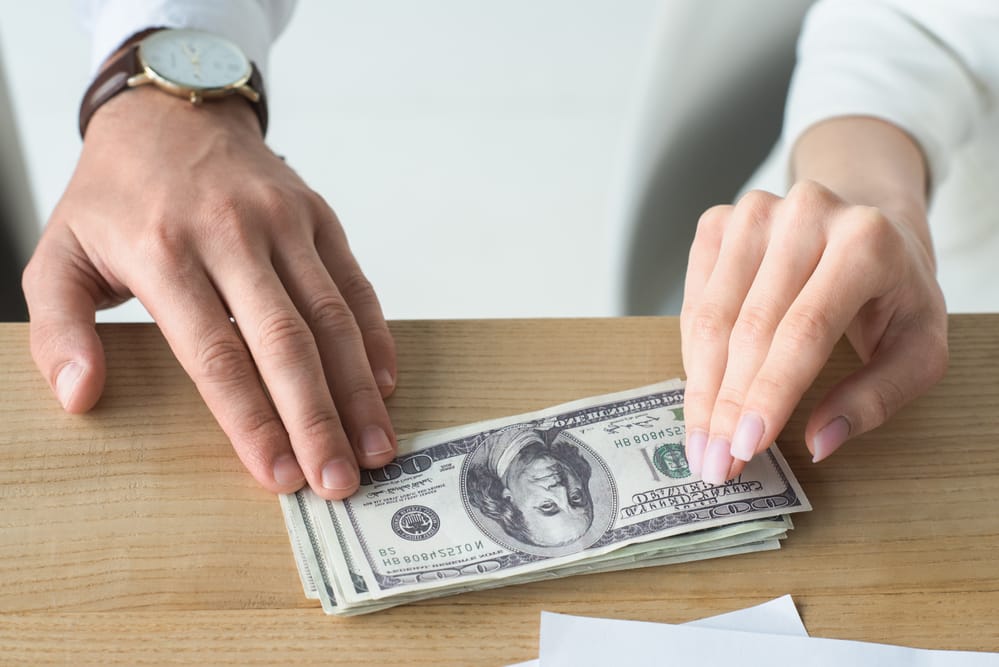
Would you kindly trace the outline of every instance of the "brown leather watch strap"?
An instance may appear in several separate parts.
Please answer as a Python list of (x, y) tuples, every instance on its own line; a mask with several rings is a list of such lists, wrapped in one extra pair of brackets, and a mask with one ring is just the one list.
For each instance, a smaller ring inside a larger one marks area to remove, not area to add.
[(251, 75), (248, 82), (249, 86), (259, 94), (259, 100), (255, 103), (251, 102), (260, 123), (262, 135), (266, 136), (269, 118), (268, 113), (268, 106), (265, 88), (262, 76), (255, 64), (251, 62)]
[(133, 45), (116, 56), (98, 75), (88, 88), (82, 100), (79, 115), (79, 127), (81, 139), (85, 136), (86, 128), (94, 112), (101, 106), (113, 97), (128, 87), (128, 79), (141, 71), (137, 55), (139, 45)]
[[(108, 63), (91, 84), (83, 97), (79, 113), (79, 129), (81, 138), (85, 137), (85, 132), (91, 118), (98, 108), (116, 95), (128, 88), (128, 79), (142, 70), (138, 57), (139, 44), (136, 44), (124, 50)], [(251, 63), (251, 75), (247, 83), (260, 97), (256, 103), (247, 99), (257, 115), (260, 123), (262, 134), (266, 135), (268, 115), (266, 95), (261, 74), (255, 64)]]

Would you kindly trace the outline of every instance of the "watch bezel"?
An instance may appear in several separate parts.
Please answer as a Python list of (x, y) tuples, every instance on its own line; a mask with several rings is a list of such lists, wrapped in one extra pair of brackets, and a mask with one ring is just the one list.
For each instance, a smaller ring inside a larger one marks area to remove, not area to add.
[[(195, 95), (201, 98), (212, 98), (226, 96), (238, 91), (247, 85), (252, 75), (252, 64), (247, 56), (237, 44), (226, 38), (210, 32), (187, 29), (164, 29), (150, 35), (140, 42), (136, 53), (137, 61), (143, 72), (153, 84), (179, 97), (191, 97)], [(154, 66), (147, 61), (143, 50), (147, 43), (159, 39), (163, 39), (163, 33), (168, 33), (177, 38), (185, 33), (194, 34), (212, 39), (224, 44), (236, 50), (242, 57), (244, 65), (244, 72), (235, 80), (222, 86), (202, 86), (183, 84), (156, 70)]]

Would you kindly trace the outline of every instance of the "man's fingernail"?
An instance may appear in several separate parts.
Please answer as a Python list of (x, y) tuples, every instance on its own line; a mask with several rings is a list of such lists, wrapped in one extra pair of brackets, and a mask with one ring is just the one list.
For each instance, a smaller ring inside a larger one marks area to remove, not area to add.
[(377, 386), (381, 389), (392, 389), (395, 385), (395, 381), (392, 375), (388, 370), (383, 368), (375, 372), (374, 376)]
[(707, 443), (708, 434), (704, 430), (697, 429), (687, 434), (686, 450), (685, 451), (688, 465), (692, 475), (696, 477), (701, 475), (704, 454)]
[(301, 485), (305, 480), (304, 475), (293, 454), (285, 454), (278, 457), (273, 464), (273, 476), (276, 483), (283, 486)]
[(701, 477), (704, 482), (713, 485), (723, 484), (727, 479), (732, 463), (732, 458), (730, 453), (731, 445), (727, 438), (716, 436), (710, 439), (705, 451)]
[(817, 432), (813, 440), (813, 462), (817, 463), (831, 455), (849, 438), (852, 428), (850, 421), (845, 416), (838, 416)]
[(747, 462), (754, 456), (763, 436), (764, 430), (764, 424), (762, 419), (757, 413), (746, 413), (741, 418), (732, 439), (731, 452), (732, 457)]
[(83, 372), (83, 367), (75, 361), (71, 361), (64, 366), (60, 371), (57, 377), (56, 384), (56, 395), (63, 408), (67, 409)]
[(392, 444), (385, 432), (380, 427), (372, 426), (367, 428), (362, 432), (361, 439), (361, 448), (365, 455), (369, 457), (376, 457), (392, 451)]
[(326, 463), (322, 470), (322, 483), (324, 488), (331, 490), (336, 490), (353, 489), (358, 485), (359, 481), (358, 471), (352, 463), (344, 459), (335, 459)]

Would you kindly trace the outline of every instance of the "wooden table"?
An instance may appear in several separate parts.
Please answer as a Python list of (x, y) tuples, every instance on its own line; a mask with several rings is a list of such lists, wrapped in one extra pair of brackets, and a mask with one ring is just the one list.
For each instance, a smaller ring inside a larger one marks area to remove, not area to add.
[[(25, 325), (0, 325), (0, 663), (133, 665), (177, 661), (205, 664), (502, 665), (536, 656), (540, 610), (676, 623), (751, 605), (791, 592), (812, 635), (941, 648), (999, 651), (999, 315), (951, 317), (951, 370), (943, 382), (876, 433), (860, 438), (826, 462), (813, 466), (800, 439), (806, 417), (822, 390), (857, 364), (848, 348), (841, 345), (782, 436), (783, 451), (815, 507), (801, 516), (782, 550), (659, 568), (571, 578), (445, 598), (349, 619), (328, 617), (302, 594), (276, 498), (255, 486), (156, 329), (149, 325), (101, 326), (109, 364), (107, 390), (97, 409), (84, 417), (63, 414), (31, 362)], [(393, 324), (399, 348), (400, 386), (389, 407), (400, 433), (511, 414), (681, 375), (677, 320), (644, 319), (404, 322)]]

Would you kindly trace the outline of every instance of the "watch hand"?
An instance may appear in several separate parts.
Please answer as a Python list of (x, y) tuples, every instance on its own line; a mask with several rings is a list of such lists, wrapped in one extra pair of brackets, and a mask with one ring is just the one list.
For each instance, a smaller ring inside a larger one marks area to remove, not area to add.
[(185, 42), (181, 42), (181, 46), (184, 52), (188, 57), (190, 59), (191, 63), (197, 65), (199, 62), (199, 56), (197, 50), (190, 46)]

